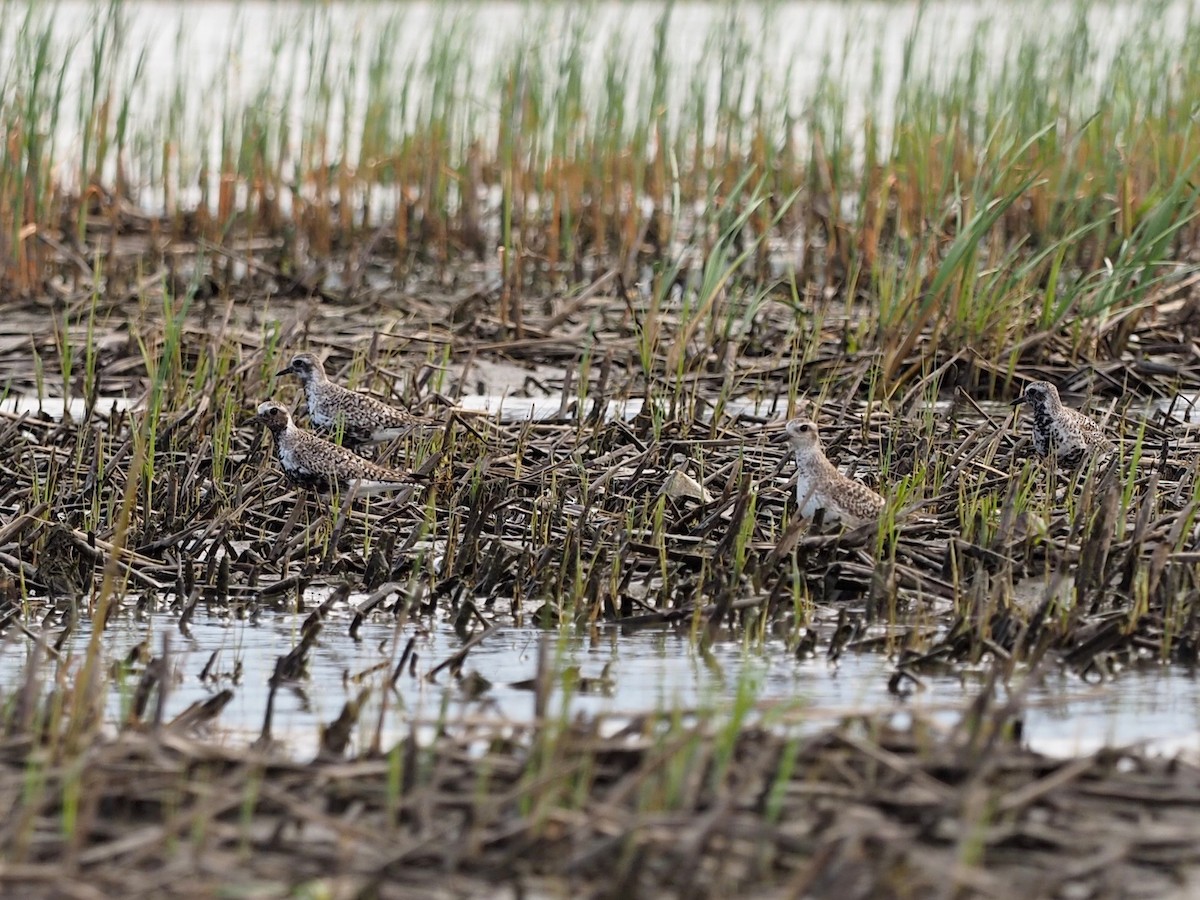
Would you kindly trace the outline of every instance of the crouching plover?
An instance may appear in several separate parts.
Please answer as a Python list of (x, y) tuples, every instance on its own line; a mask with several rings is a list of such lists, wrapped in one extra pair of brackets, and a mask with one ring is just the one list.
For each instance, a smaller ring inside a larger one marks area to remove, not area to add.
[(352, 490), (359, 495), (399, 490), (413, 482), (409, 476), (361, 458), (350, 450), (327, 441), (312, 433), (298, 428), (285, 408), (273, 402), (265, 402), (258, 406), (257, 417), (272, 433), (277, 457), (287, 477), (295, 484), (328, 493), (335, 487)]
[(796, 492), (800, 515), (810, 519), (823, 509), (825, 521), (853, 526), (879, 519), (885, 505), (885, 499), (870, 488), (840, 473), (825, 455), (815, 423), (808, 418), (800, 417), (787, 422), (786, 431), (795, 460), (797, 471)]
[(329, 431), (341, 431), (345, 443), (352, 445), (389, 441), (407, 432), (421, 421), (409, 412), (389, 405), (374, 397), (342, 387), (329, 379), (320, 360), (312, 353), (299, 353), (278, 375), (294, 374), (300, 379), (305, 391), (309, 416), (314, 426)]
[(1076, 468), (1092, 457), (1104, 457), (1115, 449), (1114, 444), (1107, 438), (1098, 424), (1077, 411), (1063, 405), (1056, 387), (1047, 381), (1034, 381), (1025, 386), (1024, 393), (1011, 403), (1013, 407), (1027, 403), (1032, 413), (1032, 433), (1034, 449), (1042, 458), (1054, 455), (1061, 468)]

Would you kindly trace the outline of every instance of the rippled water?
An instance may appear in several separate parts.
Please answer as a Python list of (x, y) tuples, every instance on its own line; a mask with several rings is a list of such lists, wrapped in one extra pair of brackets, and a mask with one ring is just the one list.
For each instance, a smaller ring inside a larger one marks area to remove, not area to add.
[[(706, 653), (686, 634), (667, 628), (625, 632), (608, 626), (575, 636), (502, 625), (469, 653), (459, 681), (444, 670), (433, 678), (428, 673), (463, 646), (450, 623), (426, 618), (397, 627), (387, 616), (363, 623), (357, 642), (349, 636), (350, 606), (331, 614), (310, 657), (307, 678), (279, 689), (271, 733), (301, 755), (315, 751), (319, 725), (330, 723), (365, 684), (372, 686), (372, 698), (355, 734), (356, 747), (366, 747), (380, 719), (380, 696), (389, 696), (381, 734), (385, 746), (407, 733), (413, 722), (486, 718), (525, 723), (534, 716), (535, 693), (527, 685), (537, 674), (540, 642), (547, 640), (555, 672), (574, 665), (589, 683), (566, 696), (556, 679), (547, 713), (629, 715), (668, 708), (701, 709), (726, 707), (740, 691), (749, 692), (763, 709), (782, 713), (793, 727), (811, 731), (852, 713), (917, 711), (950, 726), (981, 687), (982, 673), (928, 677), (919, 691), (900, 698), (886, 690), (893, 666), (882, 653), (847, 653), (834, 664), (823, 656), (799, 660), (780, 640), (745, 647), (737, 641), (716, 641)], [(173, 673), (166, 712), (168, 718), (228, 687), (235, 695), (218, 720), (219, 733), (232, 743), (248, 744), (262, 729), (270, 680), (277, 658), (297, 645), (304, 614), (264, 613), (254, 622), (198, 611), (187, 636), (179, 632), (177, 613), (156, 613), (140, 620), (128, 615), (114, 619), (103, 643), (106, 663), (120, 661), (142, 640), (158, 655), (168, 634)], [(1109, 682), (1091, 685), (1068, 673), (1055, 670), (1029, 693), (1023, 731), (1030, 746), (1054, 754), (1083, 753), (1105, 745), (1144, 742), (1153, 752), (1200, 754), (1200, 684), (1192, 673), (1175, 667), (1123, 672)], [(23, 637), (10, 637), (0, 658), (0, 688), (19, 684), (31, 644)], [(141, 669), (112, 680), (109, 714), (115, 722), (128, 704)], [(63, 647), (62, 668), (74, 672), (89, 636), (81, 627)], [(385, 687), (411, 637), (416, 660), (396, 681), (394, 692)], [(472, 697), (466, 688), (479, 675), (491, 685)], [(214, 651), (220, 651), (207, 682), (199, 679)]]

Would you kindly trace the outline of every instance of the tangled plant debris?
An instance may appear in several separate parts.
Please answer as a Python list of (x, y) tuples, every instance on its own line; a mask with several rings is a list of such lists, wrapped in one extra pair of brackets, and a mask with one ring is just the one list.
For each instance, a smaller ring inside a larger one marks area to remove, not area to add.
[[(328, 8), (311, 8), (271, 45), (273, 87), (246, 95), (217, 82), (219, 147), (190, 130), (203, 116), (182, 79), (160, 115), (145, 115), (146, 82), (124, 4), (90, 10), (91, 78), (68, 124), (61, 90), (78, 55), (32, 3), (0, 36), (13, 51), (0, 92), (7, 137), (0, 152), (0, 631), (29, 654), (23, 682), (4, 688), (0, 786), (14, 812), (0, 832), (0, 879), (30, 894), (202, 894), (225, 888), (354, 896), (476, 895), (504, 882), (519, 891), (844, 896), (1153, 895), (1195, 867), (1195, 768), (1123, 750), (1053, 761), (1021, 747), (1022, 686), (1052, 665), (1098, 680), (1144, 664), (1196, 664), (1200, 578), (1195, 398), (1200, 388), (1194, 141), (1196, 14), (1154, 2), (1098, 61), (1099, 27), (1082, 6), (1062, 29), (1004, 32), (1005, 64), (989, 55), (995, 21), (927, 72), (915, 51), (938, 34), (926, 17), (911, 22), (904, 81), (851, 118), (836, 65), (801, 99), (770, 76), (747, 21), (731, 10), (709, 34), (716, 83), (673, 51), (672, 6), (653, 20), (653, 52), (636, 61), (608, 31), (603, 84), (589, 83), (589, 20), (563, 10), (565, 40), (545, 43), (532, 28), (475, 74), (465, 39), (482, 26), (465, 13), (438, 22), (412, 70), (396, 68), (397, 18), (345, 38)], [(559, 633), (673, 627), (700, 646), (774, 636), (798, 656), (884, 652), (892, 667), (883, 689), (901, 695), (947, 669), (987, 673), (955, 725), (864, 716), (813, 733), (740, 697), (714, 710), (579, 720), (551, 711), (551, 689), (602, 690), (613, 675), (560, 670), (542, 653), (530, 722), (416, 720), (381, 700), (400, 679), (452, 674), (471, 697), (490, 689), (463, 664), (501, 623)], [(321, 497), (287, 485), (253, 412), (267, 398), (298, 409), (298, 389), (276, 373), (300, 350), (316, 353), (334, 379), (421, 414), (419, 427), (367, 453), (414, 478), (395, 498)], [(295, 641), (274, 660), (263, 728), (253, 743), (222, 736), (221, 713), (240, 688), (215, 681), (207, 701), (167, 712), (174, 678), (209, 679), (147, 641), (113, 670), (101, 650), (113, 620), (171, 610), (184, 639), (198, 615), (295, 616)], [(357, 595), (348, 628), (393, 621), (392, 656), (321, 729), (317, 759), (301, 763), (275, 742), (276, 693), (307, 681), (307, 663), (340, 610)], [(844, 530), (797, 518), (782, 423), (803, 404), (818, 421), (830, 459), (889, 499), (882, 521)], [(1033, 458), (1027, 428), (1005, 405), (1032, 379), (1048, 380), (1099, 423), (1118, 449), (1110, 464), (1061, 473)], [(410, 630), (450, 621), (463, 645), (443, 660), (417, 660)], [(398, 746), (361, 736), (373, 702), (406, 725)], [(485, 85), (499, 126), (467, 114), (466, 85)], [(57, 127), (71, 127), (81, 158), (67, 157)], [(312, 586), (333, 587), (316, 608), (303, 601)]]

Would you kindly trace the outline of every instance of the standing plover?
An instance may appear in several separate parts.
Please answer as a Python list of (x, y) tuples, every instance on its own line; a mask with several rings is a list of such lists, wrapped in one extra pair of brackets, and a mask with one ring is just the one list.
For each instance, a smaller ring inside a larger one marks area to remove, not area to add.
[(273, 402), (264, 402), (258, 407), (257, 417), (272, 433), (277, 457), (287, 477), (297, 485), (314, 488), (323, 493), (329, 493), (335, 486), (351, 490), (360, 495), (399, 490), (412, 483), (411, 477), (359, 457), (350, 450), (325, 440), (296, 426), (285, 408)]
[(374, 397), (342, 387), (329, 379), (320, 360), (312, 353), (299, 353), (278, 375), (294, 374), (300, 379), (305, 391), (309, 416), (315, 427), (333, 432), (341, 432), (345, 443), (352, 445), (389, 441), (406, 433), (422, 421), (407, 411), (389, 405)]
[(1090, 458), (1106, 456), (1115, 449), (1114, 444), (1106, 437), (1098, 424), (1077, 411), (1063, 405), (1056, 387), (1049, 382), (1035, 381), (1026, 385), (1023, 394), (1012, 402), (1013, 407), (1027, 403), (1032, 411), (1032, 434), (1035, 451), (1042, 457), (1054, 455), (1059, 466), (1065, 468), (1076, 468)]
[(840, 473), (824, 454), (816, 424), (811, 419), (800, 417), (787, 422), (786, 431), (795, 460), (797, 471), (796, 492), (800, 515), (810, 519), (823, 509), (825, 521), (832, 523), (842, 523), (852, 526), (878, 519), (886, 505), (884, 499), (868, 487)]

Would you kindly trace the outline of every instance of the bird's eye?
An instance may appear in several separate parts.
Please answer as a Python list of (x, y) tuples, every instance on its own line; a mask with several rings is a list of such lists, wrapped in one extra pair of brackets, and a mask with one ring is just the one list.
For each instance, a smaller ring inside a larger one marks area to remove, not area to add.
[(803, 433), (808, 433), (811, 429), (808, 424), (801, 425), (799, 430)]

